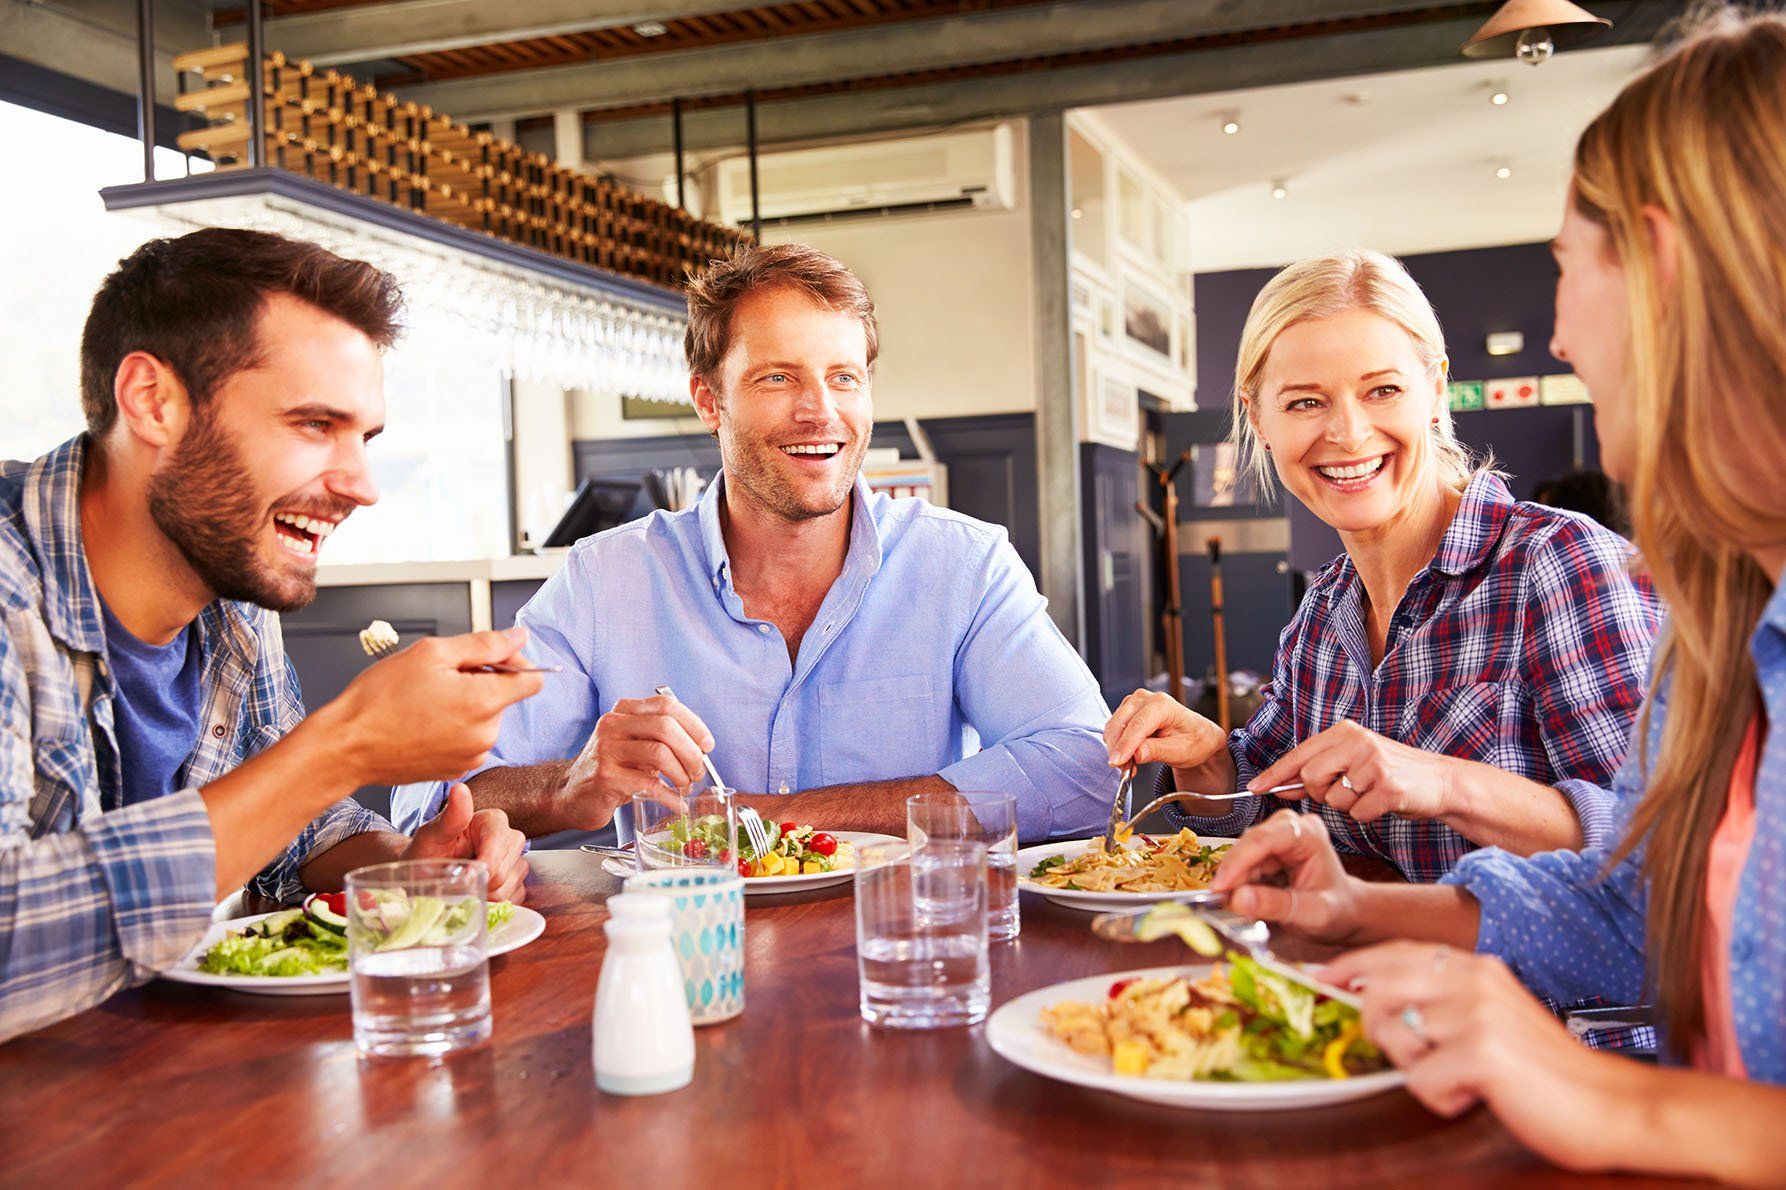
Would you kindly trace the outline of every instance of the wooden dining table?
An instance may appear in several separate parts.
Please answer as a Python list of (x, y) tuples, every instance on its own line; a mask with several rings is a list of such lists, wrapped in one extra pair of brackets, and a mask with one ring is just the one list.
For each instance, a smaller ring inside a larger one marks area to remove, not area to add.
[[(490, 964), (495, 1034), (484, 1046), (444, 1059), (365, 1059), (355, 1051), (347, 995), (278, 998), (154, 980), (70, 1019), (0, 1046), (0, 1184), (66, 1187), (105, 1185), (452, 1186), (638, 1185), (642, 1187), (1029, 1186), (1170, 1183), (1183, 1186), (1644, 1185), (1639, 1179), (1571, 1176), (1529, 1153), (1484, 1110), (1441, 1120), (1400, 1089), (1334, 1108), (1238, 1113), (1178, 1110), (1052, 1081), (1009, 1064), (990, 1049), (980, 1027), (918, 1032), (875, 1030), (859, 1018), (851, 886), (747, 901), (745, 1013), (699, 1031), (693, 1084), (670, 1094), (626, 1099), (598, 1091), (592, 1074), (590, 1021), (604, 948), (605, 899), (621, 887), (596, 857), (573, 851), (533, 855), (526, 901), (547, 918), (544, 936)], [(1086, 915), (1023, 893), (1021, 938), (991, 947), (993, 1004), (1066, 979), (1183, 961), (1177, 941), (1127, 946), (1094, 938)]]

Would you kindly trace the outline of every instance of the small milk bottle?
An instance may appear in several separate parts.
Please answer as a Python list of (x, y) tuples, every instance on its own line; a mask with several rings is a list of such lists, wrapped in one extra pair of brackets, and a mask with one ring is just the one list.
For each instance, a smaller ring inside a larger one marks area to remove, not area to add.
[(694, 1062), (694, 1041), (681, 973), (671, 942), (671, 901), (664, 896), (622, 893), (607, 900), (610, 917), (604, 926), (609, 942), (598, 981), (593, 1020), (593, 1061), (598, 1088), (619, 1095), (649, 1095), (678, 1089), (691, 1082)]

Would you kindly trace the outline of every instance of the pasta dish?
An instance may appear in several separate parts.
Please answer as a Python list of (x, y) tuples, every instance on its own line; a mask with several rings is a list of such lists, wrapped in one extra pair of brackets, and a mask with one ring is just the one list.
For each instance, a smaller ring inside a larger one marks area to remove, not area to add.
[(1123, 841), (1114, 853), (1104, 853), (1101, 838), (1092, 840), (1078, 857), (1054, 856), (1039, 862), (1028, 874), (1029, 881), (1042, 887), (1076, 891), (1154, 893), (1188, 891), (1207, 887), (1229, 845), (1205, 846), (1191, 829), (1183, 828), (1174, 836), (1159, 840), (1142, 834)]
[(1363, 1036), (1358, 1011), (1257, 965), (1246, 954), (1230, 953), (1230, 966), (1218, 964), (1205, 977), (1139, 978), (1116, 981), (1102, 1003), (1067, 1001), (1042, 1009), (1040, 1024), (1052, 1036), (1081, 1054), (1109, 1057), (1114, 1074), (1167, 1080), (1272, 1081), (1317, 1078), (1343, 1079), (1385, 1068), (1383, 1054)]

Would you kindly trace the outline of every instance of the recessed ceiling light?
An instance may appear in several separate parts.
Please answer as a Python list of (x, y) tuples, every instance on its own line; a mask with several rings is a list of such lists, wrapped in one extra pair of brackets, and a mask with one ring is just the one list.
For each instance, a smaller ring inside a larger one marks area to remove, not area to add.
[(1236, 114), (1232, 114), (1224, 117), (1221, 128), (1224, 134), (1232, 136), (1241, 132), (1241, 125)]
[(1084, 213), (1082, 209), (1077, 207), (1070, 210), (1071, 218), (1077, 220), (1083, 218)]
[(1287, 198), (1287, 185), (1285, 179), (1277, 179), (1273, 181), (1271, 193), (1274, 199), (1281, 200)]
[(661, 22), (655, 21), (644, 21), (631, 26), (632, 31), (640, 37), (649, 38), (659, 37), (667, 33), (667, 26)]
[(1511, 166), (1505, 163), (1500, 163), (1495, 169), (1495, 176), (1499, 179), (1509, 179), (1512, 175)]
[(1490, 95), (1490, 101), (1493, 105), (1500, 106), (1506, 105), (1509, 101), (1510, 96), (1507, 91), (1501, 89), (1497, 89)]

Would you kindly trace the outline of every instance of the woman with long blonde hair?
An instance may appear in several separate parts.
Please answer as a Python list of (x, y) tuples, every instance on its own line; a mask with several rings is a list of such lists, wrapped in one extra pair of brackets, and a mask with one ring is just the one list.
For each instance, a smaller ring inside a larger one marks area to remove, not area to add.
[[(1408, 938), (1343, 956), (1325, 975), (1363, 990), (1367, 1033), (1408, 1073), (1410, 1090), (1444, 1115), (1483, 1101), (1530, 1146), (1568, 1167), (1704, 1175), (1745, 1183), (1786, 1184), (1786, 733), (1771, 730), (1786, 720), (1786, 193), (1786, 16), (1715, 14), (1629, 86), (1581, 137), (1556, 255), (1560, 267), (1554, 351), (1573, 365), (1591, 391), (1605, 469), (1630, 486), (1637, 546), (1671, 612), (1632, 749), (1617, 781), (1623, 829), (1614, 845), (1521, 859), (1492, 849), (1467, 857), (1442, 886), (1418, 888), (1365, 885), (1344, 875), (1318, 819), (1280, 814), (1248, 834), (1231, 852), (1215, 884), (1233, 890), (1233, 908), (1336, 943)], [(1555, 997), (1603, 994), (1655, 1003), (1674, 1070), (1585, 1051), (1521, 989), (1518, 980)], [(1275, 870), (1289, 873), (1288, 888), (1257, 882)]]
[(1591, 520), (1514, 499), (1501, 475), (1475, 462), (1451, 429), (1445, 342), (1430, 302), (1400, 263), (1378, 252), (1354, 250), (1296, 262), (1276, 274), (1256, 297), (1241, 335), (1234, 394), (1234, 439), (1261, 489), (1277, 483), (1340, 534), (1345, 551), (1316, 576), (1280, 641), (1265, 699), (1246, 724), (1227, 733), (1165, 694), (1137, 690), (1120, 704), (1104, 731), (1112, 765), (1163, 761), (1162, 781), (1199, 793), (1263, 792), (1234, 801), (1196, 802), (1174, 818), (1207, 836), (1235, 836), (1286, 802), (1321, 818), (1341, 850), (1387, 860), (1410, 881), (1436, 881), (1476, 846), (1497, 846), (1523, 854), (1601, 843), (1612, 822), (1610, 787), (1642, 697), (1661, 606), (1628, 571), (1630, 543)]

